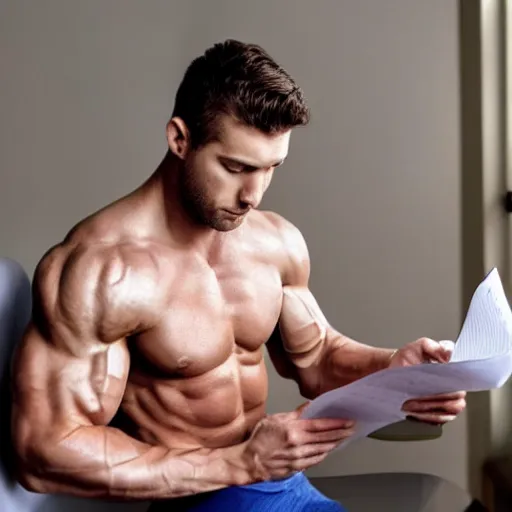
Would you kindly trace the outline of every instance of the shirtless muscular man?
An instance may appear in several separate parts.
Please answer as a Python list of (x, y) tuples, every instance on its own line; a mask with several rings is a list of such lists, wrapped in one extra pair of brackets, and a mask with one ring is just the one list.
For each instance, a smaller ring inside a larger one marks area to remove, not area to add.
[[(33, 316), (15, 356), (13, 370), (13, 436), (19, 482), (30, 491), (123, 500), (152, 500), (152, 510), (343, 510), (314, 489), (301, 471), (319, 463), (354, 431), (351, 419), (301, 419), (301, 410), (266, 416), (267, 377), (264, 359), (265, 345), (279, 374), (295, 381), (307, 400), (386, 367), (417, 364), (426, 360), (449, 361), (451, 350), (428, 338), (416, 340), (397, 351), (365, 345), (337, 332), (326, 320), (308, 287), (310, 265), (306, 244), (298, 229), (278, 214), (257, 210), (274, 172), (286, 159), (292, 129), (308, 123), (309, 113), (302, 91), (289, 74), (259, 46), (229, 40), (215, 45), (191, 63), (177, 92), (174, 110), (166, 130), (168, 149), (160, 165), (140, 187), (78, 223), (41, 258), (33, 278)], [(409, 401), (403, 409), (420, 420), (441, 423), (454, 419), (465, 408), (465, 392)]]

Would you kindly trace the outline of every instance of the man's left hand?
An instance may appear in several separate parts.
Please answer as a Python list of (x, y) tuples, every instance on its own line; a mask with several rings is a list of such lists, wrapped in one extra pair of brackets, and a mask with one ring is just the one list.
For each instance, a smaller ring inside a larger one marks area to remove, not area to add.
[[(454, 420), (466, 407), (466, 392), (460, 391), (453, 393), (423, 397), (410, 400), (404, 403), (403, 410), (416, 419), (430, 423), (441, 424)], [(404, 346), (392, 356), (389, 367), (400, 367), (432, 362), (443, 363), (449, 362), (454, 348), (453, 342), (446, 341), (438, 342), (428, 338), (422, 338)]]

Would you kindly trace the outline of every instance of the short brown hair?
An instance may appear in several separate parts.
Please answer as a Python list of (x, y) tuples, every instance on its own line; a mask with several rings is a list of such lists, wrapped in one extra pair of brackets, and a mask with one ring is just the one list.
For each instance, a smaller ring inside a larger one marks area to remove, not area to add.
[(289, 74), (272, 59), (267, 52), (257, 45), (244, 43), (231, 39), (214, 45), (190, 64), (177, 91), (173, 116), (182, 118), (191, 133), (192, 145), (196, 147), (208, 143), (215, 135), (215, 121), (219, 114), (230, 114), (243, 123), (267, 133), (278, 133), (309, 122), (309, 111), (302, 91)]

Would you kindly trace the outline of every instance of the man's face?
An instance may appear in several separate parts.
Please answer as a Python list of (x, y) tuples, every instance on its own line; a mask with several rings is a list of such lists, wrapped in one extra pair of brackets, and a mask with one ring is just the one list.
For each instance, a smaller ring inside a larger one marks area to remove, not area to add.
[(218, 136), (215, 140), (195, 150), (191, 150), (184, 160), (184, 168), (180, 175), (180, 193), (185, 206), (195, 221), (219, 231), (228, 231), (234, 229), (240, 225), (248, 211), (258, 207), (269, 185), (275, 168), (283, 162), (287, 155), (291, 130), (277, 135), (269, 135), (242, 124), (229, 116), (225, 115), (219, 119)]

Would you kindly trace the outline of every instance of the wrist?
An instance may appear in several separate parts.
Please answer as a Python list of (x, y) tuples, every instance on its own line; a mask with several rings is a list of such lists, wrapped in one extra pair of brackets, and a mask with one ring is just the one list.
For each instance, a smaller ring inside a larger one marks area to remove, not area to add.
[(246, 450), (246, 446), (247, 442), (231, 446), (212, 449), (202, 449), (195, 451), (193, 456), (189, 456), (189, 460), (193, 457), (194, 469), (193, 479), (201, 481), (206, 479), (211, 482), (220, 484), (215, 488), (221, 488), (233, 486), (242, 486), (251, 484), (256, 482), (254, 471), (254, 467)]
[(389, 349), (388, 352), (388, 356), (386, 362), (385, 368), (389, 368), (393, 360), (395, 355), (398, 353), (399, 349)]

